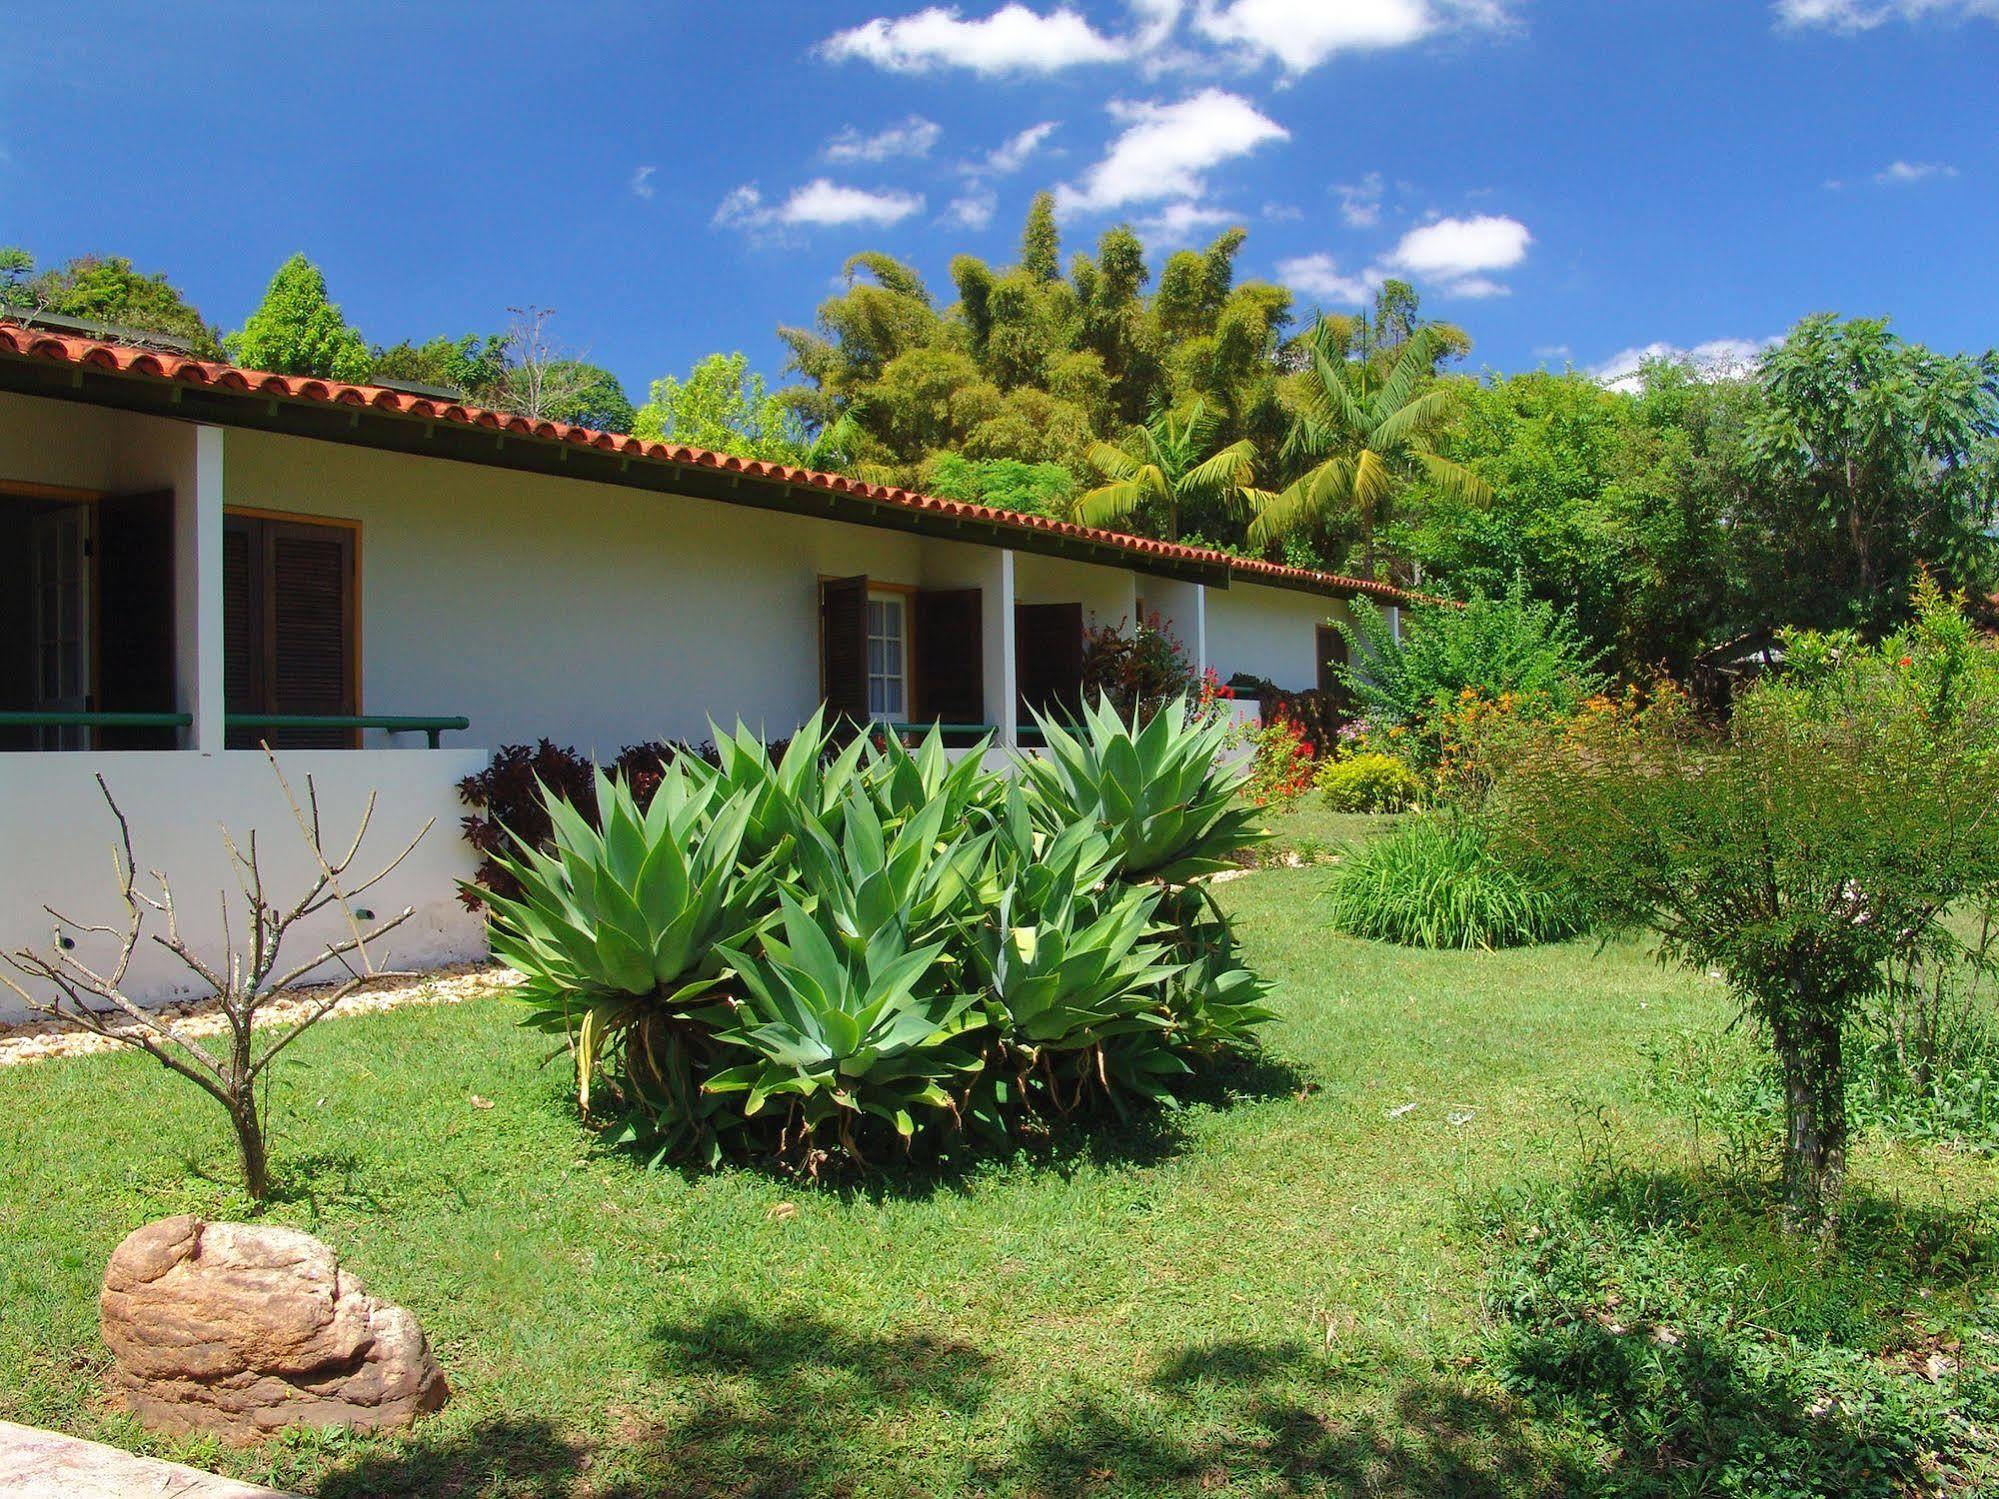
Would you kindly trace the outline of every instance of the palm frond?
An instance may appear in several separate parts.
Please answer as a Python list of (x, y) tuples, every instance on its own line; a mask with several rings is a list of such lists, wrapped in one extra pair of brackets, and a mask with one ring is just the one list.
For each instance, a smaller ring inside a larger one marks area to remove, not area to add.
[(1107, 478), (1113, 480), (1130, 480), (1144, 464), (1141, 460), (1117, 445), (1103, 440), (1092, 443), (1086, 454), (1088, 463)]
[(1247, 496), (1255, 510), (1247, 531), (1248, 541), (1255, 546), (1268, 546), (1275, 542), (1313, 512), (1306, 481), (1302, 479), (1276, 495), (1265, 491), (1250, 491)]
[(1449, 497), (1481, 510), (1490, 506), (1494, 497), (1491, 487), (1484, 479), (1467, 467), (1433, 453), (1419, 452), (1416, 456), (1434, 483)]
[(1181, 481), (1181, 493), (1191, 496), (1221, 494), (1247, 486), (1255, 480), (1255, 445), (1247, 439), (1242, 439), (1219, 450), (1208, 458), (1189, 469)]
[(1094, 527), (1108, 527), (1126, 519), (1153, 497), (1153, 490), (1140, 479), (1129, 479), (1096, 488), (1078, 497), (1072, 504), (1072, 518), (1082, 524)]
[(1387, 411), (1371, 432), (1371, 445), (1384, 452), (1403, 446), (1441, 425), (1457, 404), (1457, 392), (1450, 386), (1435, 386), (1396, 408)]

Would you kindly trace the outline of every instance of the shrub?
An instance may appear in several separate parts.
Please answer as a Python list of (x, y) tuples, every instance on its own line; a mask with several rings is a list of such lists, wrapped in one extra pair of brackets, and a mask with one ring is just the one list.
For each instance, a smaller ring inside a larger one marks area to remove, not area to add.
[(1422, 778), (1400, 759), (1377, 752), (1365, 752), (1341, 758), (1321, 761), (1312, 782), (1332, 811), (1346, 813), (1388, 813), (1404, 811), (1421, 803), (1425, 790)]
[(1302, 726), (1287, 718), (1277, 717), (1254, 724), (1246, 730), (1246, 741), (1251, 751), (1249, 773), (1243, 787), (1243, 796), (1259, 807), (1275, 804), (1286, 808), (1313, 786), (1315, 771), (1314, 747)]
[(1186, 697), (1202, 686), (1181, 642), (1165, 626), (1156, 611), (1141, 620), (1136, 629), (1127, 633), (1123, 619), (1116, 626), (1091, 623), (1084, 631), (1083, 668), (1084, 701), (1106, 696), (1121, 716), (1149, 715), (1165, 702)]
[(1529, 863), (1505, 859), (1495, 850), (1486, 823), (1477, 817), (1442, 815), (1414, 819), (1381, 836), (1347, 846), (1330, 890), (1333, 925), (1353, 935), (1424, 948), (1491, 949), (1560, 941), (1579, 935), (1593, 926), (1593, 913), (1574, 887), (1539, 872)]
[(979, 750), (953, 761), (935, 731), (916, 749), (857, 738), (835, 756), (816, 717), (776, 762), (743, 730), (718, 739), (713, 765), (684, 750), (666, 762), (646, 808), (621, 777), (595, 776), (590, 787), (602, 828), (559, 799), (550, 802), (550, 851), (520, 840), (499, 861), (522, 895), (490, 894), (497, 954), (525, 975), (533, 1023), (572, 1037), (581, 1103), (616, 1119), (612, 1138), (640, 1146), (654, 1160), (767, 1154), (808, 1172), (919, 1148), (936, 1154), (962, 1138), (1003, 1139), (1068, 1117), (1163, 1100), (1196, 1063), (1250, 1044), (1264, 992), (1194, 875), (1224, 866), (1254, 836), (1215, 755), (1227, 725), (1175, 703), (1138, 726), (1099, 702), (1074, 734), (1050, 724), (1051, 754), (1009, 779), (982, 768)]
[(1414, 606), (1406, 612), (1404, 638), (1398, 641), (1383, 611), (1366, 600), (1354, 600), (1352, 622), (1339, 625), (1349, 644), (1349, 664), (1335, 668), (1363, 714), (1380, 730), (1396, 725), (1408, 730), (1419, 765), (1428, 769), (1440, 755), (1439, 720), (1467, 695), (1492, 700), (1509, 695), (1526, 711), (1560, 718), (1606, 684), (1596, 665), (1602, 653), (1589, 650), (1569, 610), (1526, 597), (1518, 581), (1504, 597), (1471, 599), (1460, 608), (1439, 604)]
[(1510, 840), (1583, 886), (1616, 924), (1656, 930), (1665, 955), (1699, 969), (1717, 969), (1763, 1025), (1785, 1080), (1785, 1194), (1793, 1220), (1822, 1226), (1834, 1209), (1844, 1174), (1847, 1125), (1844, 1034), (1865, 1005), (1888, 992), (1910, 956), (1963, 950), (1947, 918), (1953, 909), (1999, 890), (1999, 702), (1999, 657), (1978, 642), (1960, 610), (1930, 587), (1918, 592), (1916, 623), (1872, 649), (1793, 636), (1786, 654), (1800, 663), (1788, 679), (1760, 682), (1742, 696), (1726, 729), (1696, 723), (1682, 700), (1662, 692), (1641, 710), (1585, 713), (1512, 763), (1495, 794)]
[[(1603, 1445), (1599, 1492), (1631, 1496), (1725, 1494), (1760, 1499), (1979, 1492), (1993, 1476), (1991, 1446), (1982, 1434), (1999, 1415), (1999, 1388), (1977, 1324), (1952, 1331), (1947, 1306), (1959, 1284), (1990, 1270), (1989, 1226), (1879, 1208), (1855, 1229), (1856, 1246), (1843, 1257), (1773, 1232), (1766, 1216), (1725, 1180), (1622, 1174), (1575, 1190), (1544, 1189), (1492, 1206), (1474, 1226), (1493, 1259), (1485, 1300), (1498, 1325), (1484, 1358), (1501, 1383), (1528, 1400), (1538, 1415), (1579, 1426)], [(1904, 1310), (1928, 1302), (1921, 1324)]]

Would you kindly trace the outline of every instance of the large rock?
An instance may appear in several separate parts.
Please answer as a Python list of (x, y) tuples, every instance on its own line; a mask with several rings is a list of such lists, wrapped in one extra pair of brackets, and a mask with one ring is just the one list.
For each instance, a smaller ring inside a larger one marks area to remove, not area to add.
[(332, 1250), (311, 1235), (285, 1228), (216, 1222), (183, 1215), (151, 1223), (129, 1234), (111, 1256), (100, 1297), (102, 1334), (116, 1361), (111, 1382), (128, 1407), (147, 1427), (170, 1434), (206, 1432), (244, 1441), (288, 1425), (399, 1428), (444, 1404), (449, 1391), (416, 1318), (407, 1310), (377, 1301), (341, 1270)]

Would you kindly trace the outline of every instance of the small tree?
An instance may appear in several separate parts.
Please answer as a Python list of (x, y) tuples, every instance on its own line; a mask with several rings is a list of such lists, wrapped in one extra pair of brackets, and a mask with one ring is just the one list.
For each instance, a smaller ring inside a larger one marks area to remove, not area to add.
[(1803, 635), (1790, 638), (1791, 673), (1746, 693), (1726, 729), (1700, 724), (1679, 695), (1663, 692), (1634, 712), (1600, 701), (1542, 737), (1499, 782), (1499, 825), (1524, 849), (1582, 885), (1611, 921), (1658, 932), (1663, 958), (1719, 972), (1766, 1029), (1783, 1077), (1786, 1102), (1783, 1191), (1793, 1221), (1821, 1225), (1830, 1219), (1844, 1180), (1847, 1141), (1844, 1029), (1910, 954), (1962, 950), (1945, 917), (1963, 901), (1999, 889), (1999, 665), (1954, 605), (1925, 583), (1915, 624), (1875, 649)]
[(366, 341), (345, 319), (339, 306), (330, 300), (324, 272), (301, 253), (290, 257), (275, 273), (258, 308), (250, 315), (242, 329), (223, 340), (230, 357), (247, 366), (280, 374), (313, 376), (353, 383), (365, 382), (371, 372), (374, 360)]
[[(180, 933), (175, 899), (166, 875), (152, 870), (157, 896), (140, 889), (129, 826), (101, 774), (96, 779), (119, 829), (117, 870), (126, 917), (121, 925), (87, 925), (46, 907), (55, 925), (53, 948), (45, 954), (25, 949), (6, 955), (15, 971), (48, 989), (39, 996), (3, 973), (0, 980), (36, 1013), (144, 1052), (205, 1091), (226, 1110), (236, 1134), (247, 1193), (261, 1203), (269, 1189), (266, 1142), (255, 1086), (272, 1061), (367, 979), (386, 975), (369, 961), (367, 944), (411, 918), (410, 907), (368, 926), (353, 902), (397, 868), (429, 830), (429, 821), (400, 853), (370, 876), (350, 885), (348, 877), (372, 818), (376, 798), (371, 792), (353, 838), (342, 855), (330, 860), (322, 840), (319, 809), (311, 776), (302, 806), (267, 749), (267, 755), (318, 871), (300, 898), (279, 905), (266, 893), (254, 832), (243, 851), (224, 833), (250, 920), (241, 946), (231, 938), (225, 960), (216, 964), (198, 954)], [(125, 984), (132, 959), (144, 937), (167, 950), (212, 992), (226, 1024), (227, 1052), (220, 1056), (200, 1041), (186, 1021), (171, 1021), (130, 998)], [(259, 1015), (274, 998), (328, 963), (346, 974), (273, 1036), (255, 1034)], [(281, 949), (294, 927), (328, 909), (338, 909), (348, 930), (297, 963), (281, 962)], [(118, 939), (117, 956), (108, 967), (97, 969), (78, 956), (76, 938), (89, 933)], [(164, 920), (164, 932), (144, 931), (153, 914)]]

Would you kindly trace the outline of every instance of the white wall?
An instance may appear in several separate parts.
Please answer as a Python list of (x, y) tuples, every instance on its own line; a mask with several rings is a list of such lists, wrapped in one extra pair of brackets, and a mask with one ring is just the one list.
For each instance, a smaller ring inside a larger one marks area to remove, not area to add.
[[(212, 962), (225, 951), (219, 895), (228, 891), (232, 928), (240, 939), (246, 923), (221, 828), (245, 850), (254, 829), (265, 884), (274, 901), (297, 898), (308, 886), (315, 867), (265, 756), (253, 751), (206, 755), (183, 751), (0, 754), (0, 952), (50, 949), (53, 928), (45, 904), (82, 923), (124, 926), (113, 860), (118, 830), (94, 778), (101, 774), (130, 824), (138, 867), (165, 873), (173, 885), (183, 935)], [(436, 823), (394, 875), (356, 902), (381, 918), (410, 905), (417, 913), (370, 951), (380, 966), (422, 969), (484, 953), (483, 923), (456, 899), (457, 881), (472, 877), (476, 861), (460, 834), (456, 780), (483, 768), (487, 756), (477, 750), (293, 751), (280, 756), (287, 778), (302, 801), (310, 775), (320, 804), (324, 841), (336, 857), (352, 838), (371, 789), (377, 805), (354, 872), (369, 875), (395, 855), (430, 818)], [(134, 997), (158, 1002), (202, 991), (176, 960), (148, 940), (136, 952), (129, 984)], [(345, 923), (331, 910), (298, 929), (289, 955), (301, 959)], [(76, 955), (98, 967), (115, 957), (116, 944), (101, 936), (81, 938)], [(11, 992), (0, 988), (0, 1020), (21, 1019), (25, 1008)], [(162, 917), (151, 915), (146, 931), (164, 931)]]
[(1239, 672), (1266, 679), (1291, 692), (1317, 687), (1316, 626), (1347, 617), (1344, 602), (1312, 594), (1236, 581), (1227, 590), (1208, 590), (1205, 621), (1210, 662), (1224, 682)]

